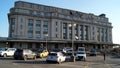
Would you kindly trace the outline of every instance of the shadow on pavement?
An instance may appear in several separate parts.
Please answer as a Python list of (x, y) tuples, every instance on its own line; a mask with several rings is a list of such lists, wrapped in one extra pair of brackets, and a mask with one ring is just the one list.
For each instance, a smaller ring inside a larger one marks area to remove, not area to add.
[(119, 56), (117, 55), (118, 56), (113, 56), (110, 58), (116, 58), (116, 59), (120, 58), (120, 54)]
[(14, 60), (13, 57), (0, 57), (0, 60)]
[[(14, 63), (27, 64), (59, 64), (56, 62), (46, 62), (46, 60), (26, 60), (28, 61), (21, 60), (17, 60), (12, 63)], [(67, 58), (65, 62), (63, 62), (61, 63), (72, 62), (71, 59)]]

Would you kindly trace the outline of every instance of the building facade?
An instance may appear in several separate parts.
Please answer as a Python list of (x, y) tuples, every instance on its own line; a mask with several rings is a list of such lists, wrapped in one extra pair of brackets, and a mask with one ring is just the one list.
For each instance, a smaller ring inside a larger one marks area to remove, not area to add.
[[(32, 3), (21, 1), (16, 1), (14, 7), (10, 9), (10, 13), (8, 13), (9, 25), (9, 30), (8, 45), (11, 45), (12, 47), (23, 48), (35, 48), (46, 47), (49, 49), (61, 49), (64, 47), (69, 47), (73, 46), (70, 44), (74, 43), (74, 48), (77, 49), (77, 47), (82, 46), (84, 46), (89, 49), (95, 48), (96, 49), (102, 49), (104, 45), (108, 45), (109, 46), (113, 43), (112, 40), (112, 25), (109, 21), (105, 14), (102, 14), (98, 16), (91, 13), (85, 13), (73, 10), (55, 7)], [(73, 41), (75, 42), (72, 42)]]

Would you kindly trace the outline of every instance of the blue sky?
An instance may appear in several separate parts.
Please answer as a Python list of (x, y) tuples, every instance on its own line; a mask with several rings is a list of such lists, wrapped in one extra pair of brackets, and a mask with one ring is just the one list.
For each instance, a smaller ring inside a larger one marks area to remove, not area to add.
[[(75, 10), (87, 13), (92, 13), (96, 15), (101, 15), (99, 14), (105, 13), (106, 15), (106, 17), (108, 17), (110, 22), (112, 23), (113, 29), (113, 43), (120, 44), (120, 29), (119, 31), (120, 27), (119, 29), (120, 25), (119, 27), (120, 19), (119, 20), (120, 16), (119, 18), (120, 14), (120, 0), (21, 0), (23, 1), (32, 2), (36, 3), (41, 4), (52, 6), (64, 8)], [(9, 13), (9, 9), (14, 6), (14, 2), (18, 0), (0, 0), (0, 25), (1, 23), (0, 28), (0, 36), (3, 37), (7, 37), (8, 35), (8, 18), (7, 14)]]

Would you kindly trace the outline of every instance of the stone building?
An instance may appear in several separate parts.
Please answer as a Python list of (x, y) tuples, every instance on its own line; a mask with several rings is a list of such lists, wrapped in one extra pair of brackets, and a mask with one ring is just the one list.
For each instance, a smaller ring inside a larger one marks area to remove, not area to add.
[(14, 5), (15, 6), (11, 8), (9, 14), (8, 12), (9, 26), (9, 35), (7, 41), (8, 42), (7, 45), (11, 47), (22, 48), (35, 48), (46, 47), (49, 49), (61, 49), (64, 47), (70, 47), (74, 46), (74, 49), (76, 49), (81, 46), (87, 47), (85, 48), (88, 49), (102, 49), (105, 45), (109, 48), (113, 44), (112, 39), (112, 25), (109, 21), (105, 14), (98, 15), (98, 16), (91, 13), (85, 13), (78, 11), (67, 9), (56, 7), (39, 4), (21, 1), (16, 1)]

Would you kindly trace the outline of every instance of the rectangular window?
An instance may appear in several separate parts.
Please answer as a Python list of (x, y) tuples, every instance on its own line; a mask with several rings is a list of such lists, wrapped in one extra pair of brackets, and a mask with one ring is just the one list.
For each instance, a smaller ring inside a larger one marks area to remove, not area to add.
[(58, 24), (58, 22), (56, 22), (56, 27)]
[(41, 24), (41, 20), (36, 20), (36, 26), (40, 26)]
[(41, 30), (40, 27), (36, 27), (36, 31), (40, 31)]
[(63, 25), (63, 39), (67, 39), (67, 23), (64, 22)]
[(36, 9), (39, 9), (39, 5), (36, 5)]
[(83, 33), (83, 25), (80, 25), (80, 39), (83, 40), (84, 39), (83, 36), (84, 36)]
[(15, 25), (12, 25), (11, 29), (14, 30), (15, 29)]
[(21, 3), (21, 6), (24, 7), (26, 6), (25, 3)]
[(29, 4), (29, 8), (33, 8), (33, 4)]
[(32, 15), (34, 15), (34, 11), (29, 10), (29, 14)]
[(58, 29), (56, 26), (56, 31), (57, 33)]
[(56, 34), (56, 38), (58, 38), (58, 34)]
[(28, 33), (28, 37), (31, 38), (33, 37), (33, 33)]
[(11, 24), (15, 24), (15, 18), (11, 18)]
[(51, 10), (50, 9), (49, 7), (45, 6), (44, 5), (44, 10), (47, 11)]
[(28, 25), (33, 25), (34, 21), (33, 23), (33, 19), (29, 19), (28, 21)]
[(40, 34), (40, 31), (36, 31), (36, 34)]
[(33, 26), (28, 26), (28, 30), (33, 30)]
[(37, 16), (41, 16), (41, 13), (37, 11), (37, 13), (36, 11)]
[(48, 26), (48, 21), (44, 21), (43, 26)]
[(48, 34), (48, 21), (44, 21), (43, 26), (43, 32), (44, 34)]

